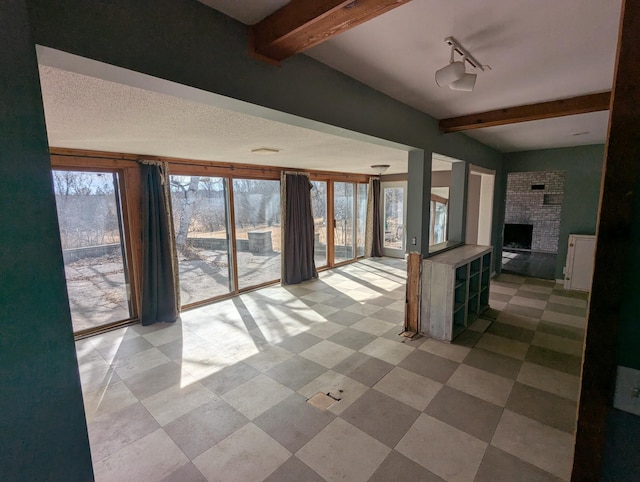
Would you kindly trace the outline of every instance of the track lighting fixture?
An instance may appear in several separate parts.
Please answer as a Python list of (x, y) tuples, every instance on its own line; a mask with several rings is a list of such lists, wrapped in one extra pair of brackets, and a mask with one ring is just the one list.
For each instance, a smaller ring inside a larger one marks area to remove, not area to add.
[[(435, 80), (438, 86), (442, 87), (448, 85), (451, 90), (472, 92), (476, 82), (477, 74), (466, 73), (466, 63), (483, 72), (487, 66), (481, 64), (457, 41), (452, 37), (447, 37), (445, 41), (451, 48), (451, 52), (450, 61), (448, 65), (436, 71), (435, 76)], [(455, 60), (456, 53), (462, 57), (461, 60)]]

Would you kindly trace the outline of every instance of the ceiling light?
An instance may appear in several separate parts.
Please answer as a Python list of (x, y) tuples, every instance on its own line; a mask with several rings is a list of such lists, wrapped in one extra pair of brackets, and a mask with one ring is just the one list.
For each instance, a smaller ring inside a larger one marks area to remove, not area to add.
[[(453, 90), (469, 92), (473, 90), (477, 78), (477, 74), (466, 73), (465, 68), (467, 63), (473, 68), (484, 71), (487, 66), (483, 66), (476, 58), (457, 41), (452, 37), (447, 37), (445, 41), (451, 48), (451, 54), (449, 64), (435, 72), (435, 80), (439, 87), (447, 86)], [(460, 60), (453, 60), (456, 53), (463, 58)]]
[(252, 154), (267, 155), (271, 155), (276, 154), (280, 152), (280, 149), (276, 148), (271, 148), (263, 147), (259, 148), (251, 149)]
[(370, 168), (377, 172), (381, 175), (389, 169), (390, 165), (386, 164), (380, 164), (376, 165), (371, 165)]
[(452, 90), (472, 92), (475, 85), (477, 77), (477, 74), (471, 74), (465, 73), (462, 77), (455, 81), (450, 83), (448, 87)]

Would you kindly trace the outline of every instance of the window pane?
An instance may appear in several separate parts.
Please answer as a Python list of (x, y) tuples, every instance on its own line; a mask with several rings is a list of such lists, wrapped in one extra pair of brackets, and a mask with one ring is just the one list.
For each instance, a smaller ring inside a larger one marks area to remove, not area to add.
[(229, 247), (227, 221), (226, 190), (226, 182), (224, 178), (195, 176), (171, 176), (171, 193), (178, 258), (181, 299), (181, 304), (186, 305), (230, 293)]
[(386, 187), (384, 190), (384, 248), (404, 250), (404, 232), (403, 217), (404, 211), (404, 188), (400, 187)]
[(313, 187), (311, 191), (312, 213), (314, 220), (314, 256), (316, 267), (327, 266), (327, 222), (326, 218), (327, 206), (327, 185), (326, 181), (311, 181)]
[(74, 331), (79, 331), (131, 318), (128, 279), (124, 256), (117, 173), (110, 173), (54, 170), (53, 177), (55, 194), (63, 252), (69, 300)]
[(357, 197), (358, 201), (357, 230), (357, 256), (364, 256), (365, 241), (368, 195), (368, 185), (360, 183), (358, 185)]
[(349, 260), (354, 258), (354, 243), (355, 245), (354, 232), (354, 183), (335, 182), (334, 185), (334, 216), (335, 220), (334, 237), (334, 261), (339, 262)]
[(430, 228), (430, 235), (429, 244), (432, 245), (438, 244), (446, 242), (448, 238), (447, 234), (448, 226), (448, 207), (449, 187), (431, 187)]
[(280, 256), (281, 246), (280, 182), (272, 180), (233, 179), (233, 186), (236, 238), (236, 248), (238, 268), (238, 284), (240, 289), (280, 279), (281, 260)]

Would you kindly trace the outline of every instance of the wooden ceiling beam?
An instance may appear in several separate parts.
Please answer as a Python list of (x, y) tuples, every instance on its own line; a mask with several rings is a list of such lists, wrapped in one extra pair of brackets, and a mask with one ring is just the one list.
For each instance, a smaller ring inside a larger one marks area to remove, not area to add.
[(604, 92), (570, 98), (534, 104), (506, 108), (475, 114), (440, 120), (439, 124), (441, 132), (448, 133), (469, 130), (544, 119), (608, 110), (610, 104), (611, 92)]
[(295, 54), (318, 44), (334, 36), (406, 3), (411, 0), (292, 0), (290, 2), (249, 29), (250, 53), (254, 56), (272, 63), (277, 63)]

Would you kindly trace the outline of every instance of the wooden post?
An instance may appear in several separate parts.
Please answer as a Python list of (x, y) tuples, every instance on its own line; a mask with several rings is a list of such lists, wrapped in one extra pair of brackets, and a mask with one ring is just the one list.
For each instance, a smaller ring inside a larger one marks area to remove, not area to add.
[(415, 336), (419, 331), (419, 325), (421, 305), (421, 286), (422, 264), (422, 255), (417, 252), (412, 252), (408, 254), (407, 271), (407, 284), (406, 293), (405, 314), (404, 335), (410, 337)]

